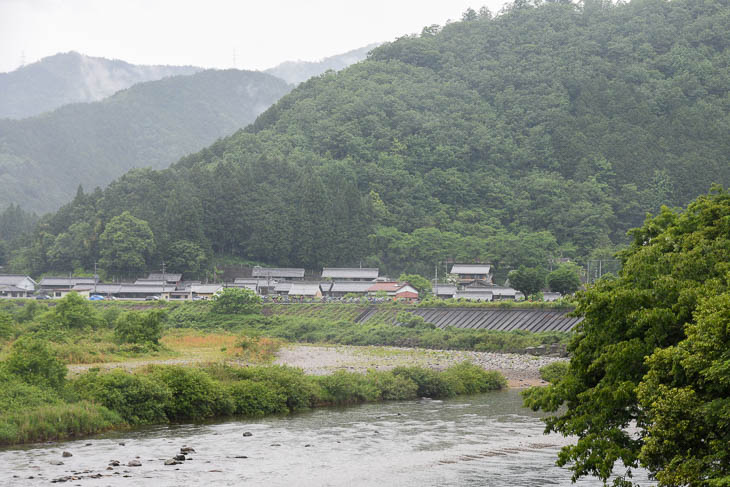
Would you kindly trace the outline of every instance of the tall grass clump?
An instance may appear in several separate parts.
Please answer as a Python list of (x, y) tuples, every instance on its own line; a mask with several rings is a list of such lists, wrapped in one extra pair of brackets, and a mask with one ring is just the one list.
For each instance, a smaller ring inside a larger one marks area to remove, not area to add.
[(5, 445), (32, 442), (65, 439), (83, 435), (87, 435), (107, 430), (124, 423), (121, 417), (116, 413), (102, 406), (85, 401), (75, 403), (65, 403), (53, 404), (27, 409), (16, 410), (3, 414), (0, 418), (0, 443)]

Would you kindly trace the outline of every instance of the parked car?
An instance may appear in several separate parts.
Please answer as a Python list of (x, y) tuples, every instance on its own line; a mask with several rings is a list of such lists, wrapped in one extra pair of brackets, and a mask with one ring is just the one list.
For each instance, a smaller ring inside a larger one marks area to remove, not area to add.
[(94, 301), (98, 301), (105, 300), (105, 297), (100, 295), (91, 295), (89, 298), (89, 300)]
[(47, 295), (43, 294), (41, 295), (39, 295), (35, 296), (35, 299), (38, 300), (46, 300), (51, 299), (51, 297)]
[(158, 296), (147, 296), (145, 299), (145, 301), (155, 301), (160, 299), (160, 297)]

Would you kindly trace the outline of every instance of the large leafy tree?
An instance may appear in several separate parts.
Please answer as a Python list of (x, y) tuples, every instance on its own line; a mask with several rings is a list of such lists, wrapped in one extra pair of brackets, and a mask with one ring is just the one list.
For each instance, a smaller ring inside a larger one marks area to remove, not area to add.
[(523, 265), (508, 274), (509, 280), (511, 286), (523, 293), (526, 298), (541, 291), (545, 284), (546, 274), (542, 268), (535, 267), (533, 268), (529, 268)]
[[(620, 256), (624, 267), (617, 278), (604, 279), (579, 295), (577, 311), (585, 317), (569, 347), (572, 357), (567, 375), (558, 383), (542, 389), (531, 389), (526, 394), (526, 405), (555, 413), (546, 419), (546, 430), (577, 436), (577, 443), (561, 449), (558, 465), (570, 465), (576, 478), (593, 474), (606, 482), (618, 461), (631, 469), (643, 465), (664, 485), (727, 485), (730, 478), (730, 358), (728, 354), (730, 311), (730, 194), (717, 188), (712, 194), (698, 198), (683, 212), (674, 212), (664, 207), (657, 216), (646, 220), (643, 226), (632, 231), (633, 243)], [(622, 475), (614, 484), (628, 483)]]
[(101, 257), (100, 264), (107, 273), (116, 274), (133, 274), (145, 271), (150, 257), (155, 248), (155, 242), (153, 233), (147, 221), (134, 217), (130, 212), (126, 211), (109, 221), (100, 237), (100, 251)]
[(552, 271), (547, 277), (547, 281), (548, 285), (552, 291), (558, 292), (564, 295), (571, 294), (578, 290), (581, 284), (580, 275), (580, 268), (573, 264), (565, 264)]

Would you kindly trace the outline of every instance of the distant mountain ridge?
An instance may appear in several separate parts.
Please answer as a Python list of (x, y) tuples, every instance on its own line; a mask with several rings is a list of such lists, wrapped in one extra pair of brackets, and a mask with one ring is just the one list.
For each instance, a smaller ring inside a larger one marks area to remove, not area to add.
[(135, 85), (99, 102), (71, 104), (40, 116), (18, 120), (0, 120), (0, 209), (14, 202), (25, 209), (41, 213), (53, 210), (72, 199), (79, 184), (88, 189), (103, 186), (132, 168), (139, 167), (163, 168), (187, 154), (200, 149), (248, 124), (292, 88), (282, 80), (262, 72), (231, 70), (207, 70), (188, 76), (177, 76)]
[(266, 70), (264, 72), (274, 75), (292, 84), (298, 84), (310, 78), (321, 74), (329, 70), (338, 71), (358, 62), (364, 60), (369, 52), (379, 45), (379, 43), (373, 43), (366, 46), (340, 54), (324, 58), (320, 61), (287, 61)]
[(59, 53), (8, 73), (0, 73), (0, 118), (25, 118), (49, 111), (70, 103), (97, 101), (138, 83), (157, 80), (170, 76), (195, 74), (203, 69), (191, 66), (155, 66), (135, 65), (122, 61), (88, 56), (73, 52)]

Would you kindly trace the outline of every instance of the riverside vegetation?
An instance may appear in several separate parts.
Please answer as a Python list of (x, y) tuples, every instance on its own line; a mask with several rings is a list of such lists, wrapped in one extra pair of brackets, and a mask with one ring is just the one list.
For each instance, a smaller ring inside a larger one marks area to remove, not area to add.
[[(390, 371), (372, 371), (362, 374), (340, 371), (324, 376), (310, 376), (295, 367), (265, 365), (285, 338), (294, 341), (327, 341), (326, 320), (262, 316), (250, 294), (237, 290), (230, 294), (246, 297), (243, 303), (225, 296), (217, 302), (189, 304), (140, 310), (123, 303), (107, 303), (101, 307), (72, 293), (51, 306), (33, 301), (4, 302), (0, 308), (0, 385), (4, 391), (0, 401), (0, 445), (65, 438), (116, 428), (145, 424), (197, 420), (234, 415), (248, 416), (287, 413), (318, 406), (423, 397), (443, 398), (503, 388), (507, 383), (500, 373), (487, 371), (467, 362), (439, 371), (416, 367), (398, 367)], [(111, 360), (177, 356), (193, 349), (205, 359), (198, 366), (146, 365), (129, 372), (119, 369), (104, 372), (96, 368), (69, 378), (65, 363), (102, 362)], [(435, 329), (418, 322), (413, 326), (381, 325), (363, 328), (359, 339), (354, 323), (329, 324), (352, 335), (330, 335), (341, 341), (357, 341), (369, 336), (369, 341), (402, 341), (406, 335), (380, 336), (386, 329), (405, 330), (412, 336)], [(225, 365), (226, 357), (257, 364), (245, 367)], [(199, 329), (168, 328), (184, 319)], [(453, 344), (464, 348), (474, 345), (473, 340)]]

